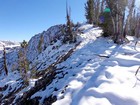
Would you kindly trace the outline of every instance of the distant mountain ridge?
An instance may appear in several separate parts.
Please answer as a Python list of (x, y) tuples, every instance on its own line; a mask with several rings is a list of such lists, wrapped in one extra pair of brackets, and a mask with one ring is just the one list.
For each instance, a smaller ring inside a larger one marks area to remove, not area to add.
[(21, 44), (18, 42), (8, 41), (4, 41), (0, 40), (0, 47), (3, 47), (3, 45), (6, 46), (19, 46)]
[(4, 46), (6, 47), (6, 51), (7, 53), (11, 52), (15, 49), (20, 46), (20, 43), (18, 42), (8, 41), (4, 41), (0, 40), (0, 59), (3, 55), (3, 51), (1, 50), (3, 50), (3, 46)]

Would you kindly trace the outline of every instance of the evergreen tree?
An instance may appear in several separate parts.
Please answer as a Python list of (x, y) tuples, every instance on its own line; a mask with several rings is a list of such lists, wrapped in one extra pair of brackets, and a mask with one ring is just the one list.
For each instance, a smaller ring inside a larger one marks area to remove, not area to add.
[(29, 63), (26, 57), (27, 47), (28, 43), (24, 40), (23, 41), (21, 44), (22, 49), (20, 50), (18, 54), (19, 58), (19, 68), (20, 72), (25, 84), (28, 85), (28, 74), (27, 73), (29, 69)]
[(71, 20), (70, 13), (70, 7), (69, 10), (66, 2), (66, 21), (67, 19), (66, 25), (66, 29), (65, 30), (66, 34), (63, 41), (64, 43), (68, 42), (73, 43), (76, 41), (76, 37), (73, 33), (73, 29), (71, 28), (73, 28), (73, 24)]
[(94, 18), (94, 1), (92, 0), (88, 0), (86, 4), (85, 5), (86, 14), (85, 14), (87, 21), (89, 24), (93, 24)]
[(42, 34), (40, 37), (40, 39), (38, 45), (38, 50), (40, 54), (42, 51), (42, 45), (44, 41), (44, 38)]
[(128, 0), (106, 0), (107, 5), (110, 9), (110, 14), (113, 26), (113, 34), (114, 42), (117, 43), (121, 44), (122, 43), (125, 41), (125, 35), (122, 34), (125, 34), (125, 28), (126, 18), (125, 20), (126, 14), (126, 8), (128, 4)]
[(24, 48), (26, 48), (28, 44), (27, 41), (23, 40), (22, 44), (21, 42), (21, 47)]
[(99, 26), (102, 27), (103, 31), (103, 36), (106, 37), (111, 36), (113, 34), (113, 30), (112, 29), (113, 25), (111, 20), (110, 11), (108, 7), (106, 7), (106, 8), (100, 15), (100, 22)]

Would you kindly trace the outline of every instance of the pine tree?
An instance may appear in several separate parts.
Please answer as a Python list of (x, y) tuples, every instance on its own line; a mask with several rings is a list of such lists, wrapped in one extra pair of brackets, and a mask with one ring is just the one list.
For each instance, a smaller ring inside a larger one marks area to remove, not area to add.
[(38, 47), (37, 47), (40, 54), (42, 51), (42, 46), (44, 39), (43, 35), (41, 35), (40, 38), (38, 45)]
[[(113, 31), (111, 30), (113, 26), (112, 23), (110, 13), (111, 12), (107, 11), (104, 10), (100, 15), (100, 22), (99, 26), (102, 27), (103, 30), (103, 34), (101, 34), (105, 37), (111, 36), (113, 33)], [(107, 8), (107, 7), (106, 6), (106, 8)]]
[(21, 47), (24, 48), (26, 48), (28, 44), (27, 41), (23, 40), (22, 44), (21, 42)]
[(73, 38), (72, 31), (72, 23), (70, 19), (70, 10), (69, 12), (70, 8), (68, 11), (68, 7), (67, 10), (67, 29), (66, 33), (68, 34), (70, 42), (71, 40), (72, 42), (72, 36)]
[(28, 74), (27, 73), (29, 69), (29, 63), (26, 57), (27, 48), (28, 44), (24, 39), (23, 42), (21, 44), (21, 48), (22, 48), (19, 52), (18, 54), (19, 58), (19, 68), (20, 72), (25, 84), (28, 85)]
[(124, 31), (125, 27), (126, 18), (125, 20), (126, 14), (126, 7), (128, 4), (128, 0), (106, 0), (107, 5), (110, 9), (110, 14), (113, 26), (113, 33), (114, 41), (115, 43), (119, 43), (120, 44), (124, 42), (125, 38), (124, 35), (125, 37), (124, 33), (125, 35), (125, 29)]
[(70, 7), (69, 10), (66, 2), (66, 21), (67, 19), (66, 24), (66, 31), (65, 29), (66, 34), (63, 41), (65, 44), (67, 42), (72, 43), (76, 42), (76, 37), (73, 33), (72, 27), (73, 29), (73, 24), (71, 20), (70, 13)]
[(93, 0), (88, 0), (86, 4), (85, 5), (86, 14), (85, 14), (87, 21), (89, 24), (93, 24), (94, 20), (94, 4), (93, 6), (94, 2)]

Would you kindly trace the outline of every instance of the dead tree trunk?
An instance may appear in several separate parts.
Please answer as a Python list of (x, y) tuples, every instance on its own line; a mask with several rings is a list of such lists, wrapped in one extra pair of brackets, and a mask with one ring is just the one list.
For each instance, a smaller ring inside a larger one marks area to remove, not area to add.
[[(129, 6), (129, 12), (126, 20), (125, 27), (125, 31), (127, 35), (128, 33), (129, 28), (128, 30), (130, 19), (131, 21), (133, 10), (134, 10), (135, 0), (131, 0), (133, 1), (129, 4), (128, 8)], [(125, 36), (126, 36), (126, 35), (125, 34)]]
[(3, 64), (6, 75), (8, 75), (8, 71), (6, 58), (6, 50), (4, 45), (3, 47), (3, 56), (4, 64)]
[(128, 3), (126, 0), (121, 1), (123, 0), (113, 0), (115, 1), (111, 0), (106, 0), (107, 5), (110, 9), (110, 13), (112, 20), (113, 27), (114, 29), (114, 33), (113, 31), (114, 35), (114, 42), (120, 44), (122, 44), (125, 40), (123, 39), (125, 39), (123, 34), (124, 32), (125, 27), (124, 29), (125, 24), (124, 24), (126, 20), (125, 17), (126, 8)]
[(105, 2), (105, 0), (102, 0), (100, 8), (100, 13), (103, 13)]

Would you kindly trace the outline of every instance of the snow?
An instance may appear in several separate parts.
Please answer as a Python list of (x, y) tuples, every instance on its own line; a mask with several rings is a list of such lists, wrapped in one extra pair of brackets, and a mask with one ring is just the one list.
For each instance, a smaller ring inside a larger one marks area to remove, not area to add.
[[(82, 40), (82, 42), (68, 60), (58, 65), (57, 64), (57, 68), (66, 67), (61, 71), (65, 71), (64, 72), (63, 74), (58, 74), (57, 77), (63, 77), (60, 79), (54, 80), (52, 84), (48, 86), (45, 90), (37, 92), (37, 93), (32, 96), (32, 98), (36, 97), (37, 96), (42, 96), (42, 99), (39, 101), (42, 103), (44, 99), (52, 94), (57, 96), (57, 101), (52, 104), (55, 105), (90, 105), (94, 103), (94, 105), (136, 105), (140, 104), (139, 97), (140, 97), (139, 92), (140, 94), (140, 84), (137, 80), (135, 76), (135, 73), (140, 63), (140, 46), (137, 46), (137, 50), (135, 50), (134, 46), (135, 38), (129, 36), (128, 39), (129, 38), (131, 42), (127, 44), (121, 45), (117, 45), (113, 43), (111, 39), (107, 38), (104, 38), (100, 37), (102, 31), (98, 28), (94, 28), (90, 25), (84, 25), (79, 28), (79, 29), (83, 31), (83, 32), (80, 36), (79, 40)], [(58, 89), (58, 91), (54, 91), (54, 87)], [(67, 73), (64, 77), (63, 76), (64, 73)], [(106, 56), (110, 57), (108, 58), (104, 57)]]
[(12, 51), (20, 46), (20, 43), (16, 42), (6, 41), (0, 41), (0, 59), (3, 55), (3, 46), (5, 46), (6, 50), (7, 53), (12, 52)]
[[(140, 93), (140, 81), (137, 81), (135, 75), (136, 70), (137, 70), (140, 65), (140, 46), (137, 47), (138, 51), (134, 49), (134, 43), (132, 43), (121, 45), (117, 45), (110, 41), (110, 39), (100, 38), (99, 38), (94, 41), (90, 38), (86, 37), (86, 41), (83, 41), (81, 45), (77, 50), (71, 57), (71, 58), (61, 64), (62, 65), (64, 65), (68, 67), (72, 66), (72, 69), (69, 69), (69, 76), (65, 77), (64, 80), (60, 80), (60, 81), (63, 85), (60, 91), (56, 93), (58, 100), (52, 104), (55, 105), (106, 105), (136, 105), (140, 104), (140, 99), (139, 101)], [(109, 56), (109, 58), (100, 58), (96, 55), (102, 55)], [(66, 85), (68, 86), (65, 90), (65, 91), (62, 95), (62, 91)], [(80, 63), (81, 65), (76, 68), (76, 65), (79, 65)], [(72, 74), (76, 74), (76, 76), (71, 76)], [(129, 38), (134, 39), (131, 37), (127, 37)]]
[[(57, 96), (57, 101), (51, 105), (140, 105), (140, 70), (135, 77), (136, 70), (140, 67), (140, 45), (134, 46), (137, 40), (139, 44), (139, 40), (131, 36), (126, 37), (130, 40), (130, 43), (126, 43), (122, 45), (118, 45), (113, 43), (113, 41), (109, 38), (105, 38), (101, 37), (102, 30), (98, 27), (94, 27), (88, 24), (84, 24), (77, 29), (83, 32), (78, 36), (78, 41), (81, 41), (80, 45), (76, 48), (71, 56), (65, 61), (57, 65), (58, 73), (56, 77), (51, 84), (46, 87), (46, 89), (43, 89), (35, 93), (31, 98), (34, 98), (38, 96), (42, 96), (41, 97), (40, 103), (43, 103), (44, 99), (50, 96), (50, 95)], [(39, 55), (38, 52), (30, 53), (34, 49), (33, 44), (37, 41), (38, 43), (39, 34), (33, 37), (36, 39), (32, 38), (30, 42), (31, 44), (28, 49), (29, 49), (29, 58), (32, 62), (32, 66), (36, 64), (36, 62), (46, 64), (45, 66), (40, 66), (39, 70), (45, 69), (51, 64), (56, 61), (57, 57), (67, 53), (67, 51), (74, 47), (74, 44), (68, 44), (62, 45), (61, 41), (58, 41), (52, 45), (47, 44), (47, 48)], [(6, 84), (10, 84), (11, 86), (15, 86), (19, 85), (15, 81), (20, 78), (18, 73), (14, 74), (10, 73), (10, 75), (5, 79), (0, 77), (0, 87), (2, 87)], [(30, 85), (19, 92), (16, 96), (20, 96), (26, 91), (33, 87), (37, 79), (30, 79)], [(57, 32), (58, 30), (53, 27), (50, 30)], [(44, 38), (49, 32), (44, 32)], [(34, 48), (37, 49), (37, 43)], [(58, 46), (53, 50), (51, 48)], [(50, 31), (51, 35), (55, 34)], [(8, 91), (5, 91), (5, 96)], [(48, 39), (45, 43), (47, 43)]]
[(46, 31), (43, 31), (43, 32), (36, 35), (31, 38), (28, 44), (27, 53), (27, 57), (29, 61), (33, 61), (35, 58), (36, 57), (39, 55), (38, 46), (40, 39), (41, 35), (43, 37), (43, 41), (41, 42), (43, 42), (41, 46), (42, 52), (49, 46), (51, 41), (54, 41), (52, 40), (60, 36), (61, 35), (62, 35), (61, 29), (63, 28), (63, 25), (56, 25), (51, 27)]

